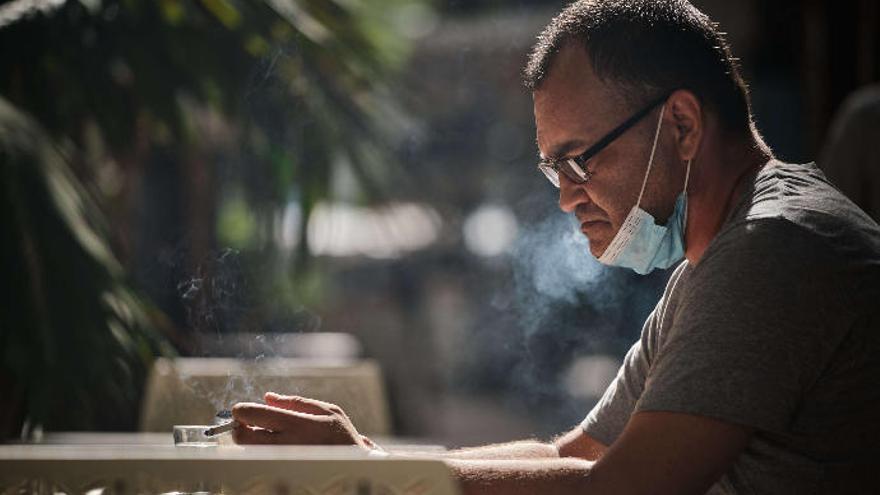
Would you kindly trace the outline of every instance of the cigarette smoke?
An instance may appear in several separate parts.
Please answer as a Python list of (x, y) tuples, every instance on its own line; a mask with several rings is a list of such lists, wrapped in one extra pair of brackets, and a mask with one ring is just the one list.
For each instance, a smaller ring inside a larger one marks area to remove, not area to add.
[[(185, 307), (192, 345), (190, 351), (191, 355), (199, 357), (235, 357), (239, 364), (227, 371), (227, 378), (222, 389), (203, 383), (195, 377), (181, 376), (183, 383), (197, 396), (212, 403), (216, 410), (228, 409), (238, 401), (261, 401), (264, 390), (260, 389), (257, 378), (259, 365), (267, 359), (281, 356), (285, 333), (311, 331), (318, 331), (322, 325), (320, 317), (303, 308), (291, 309), (284, 306), (284, 301), (275, 300), (264, 292), (277, 275), (276, 260), (259, 258), (247, 260), (236, 250), (227, 248), (211, 254), (197, 266), (194, 276), (188, 277), (177, 285), (179, 296)], [(288, 394), (298, 390), (287, 389)]]
[(638, 335), (644, 320), (653, 308), (663, 288), (667, 274), (659, 271), (643, 278), (628, 270), (601, 265), (590, 253), (588, 241), (579, 230), (574, 216), (561, 213), (542, 195), (524, 199), (517, 209), (526, 213), (520, 215), (521, 223), (518, 237), (508, 255), (511, 283), (497, 288), (491, 309), (487, 310), (475, 330), (476, 357), (466, 362), (468, 369), (458, 375), (459, 385), (481, 375), (484, 382), (465, 383), (465, 388), (499, 390), (509, 406), (537, 419), (541, 429), (537, 435), (554, 434), (582, 419), (597, 398), (574, 398), (569, 394), (564, 377), (576, 357), (601, 355), (617, 358), (623, 355)]

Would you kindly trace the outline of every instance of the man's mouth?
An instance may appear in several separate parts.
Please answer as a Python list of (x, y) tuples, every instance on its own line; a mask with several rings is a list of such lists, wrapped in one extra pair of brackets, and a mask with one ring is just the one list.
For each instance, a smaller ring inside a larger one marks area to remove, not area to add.
[(589, 231), (607, 224), (607, 222), (599, 220), (594, 220), (590, 221), (585, 221), (581, 223), (580, 230), (585, 234), (589, 235)]

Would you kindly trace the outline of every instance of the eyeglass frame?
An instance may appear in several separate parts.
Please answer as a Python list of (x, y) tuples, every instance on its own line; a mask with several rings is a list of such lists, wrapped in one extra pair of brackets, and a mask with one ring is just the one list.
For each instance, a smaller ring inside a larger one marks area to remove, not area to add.
[(587, 183), (595, 173), (587, 170), (587, 162), (636, 124), (643, 119), (653, 110), (668, 99), (672, 92), (670, 92), (652, 101), (646, 106), (636, 112), (582, 153), (574, 157), (562, 159), (545, 159), (540, 161), (537, 167), (556, 188), (560, 188), (559, 175), (560, 171), (570, 180), (576, 184), (581, 185)]

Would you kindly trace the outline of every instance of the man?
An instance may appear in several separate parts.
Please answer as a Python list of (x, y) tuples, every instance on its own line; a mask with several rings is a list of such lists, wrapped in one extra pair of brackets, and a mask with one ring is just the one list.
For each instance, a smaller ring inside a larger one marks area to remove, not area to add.
[[(549, 444), (530, 441), (450, 452), (444, 457), (460, 481), (464, 493), (700, 494), (705, 493), (864, 493), (873, 489), (863, 483), (880, 458), (880, 312), (880, 228), (829, 184), (814, 165), (789, 165), (775, 160), (753, 126), (747, 91), (723, 37), (705, 16), (684, 0), (576, 1), (555, 18), (539, 38), (525, 73), (533, 94), (541, 170), (560, 188), (560, 208), (577, 216), (594, 256), (606, 263), (646, 273), (686, 258), (673, 273), (663, 296), (601, 401), (578, 427)], [(315, 400), (266, 394), (266, 404), (238, 404), (233, 413), (243, 425), (234, 434), (240, 443), (353, 443), (371, 451), (382, 452), (358, 432), (339, 408)]]

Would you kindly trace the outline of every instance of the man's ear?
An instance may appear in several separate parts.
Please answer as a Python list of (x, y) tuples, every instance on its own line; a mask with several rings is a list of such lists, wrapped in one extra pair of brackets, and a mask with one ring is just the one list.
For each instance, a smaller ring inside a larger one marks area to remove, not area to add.
[(669, 107), (669, 115), (673, 122), (674, 135), (679, 154), (683, 161), (693, 160), (697, 154), (704, 130), (704, 109), (700, 101), (695, 94), (688, 90), (678, 90), (672, 93), (668, 101)]

